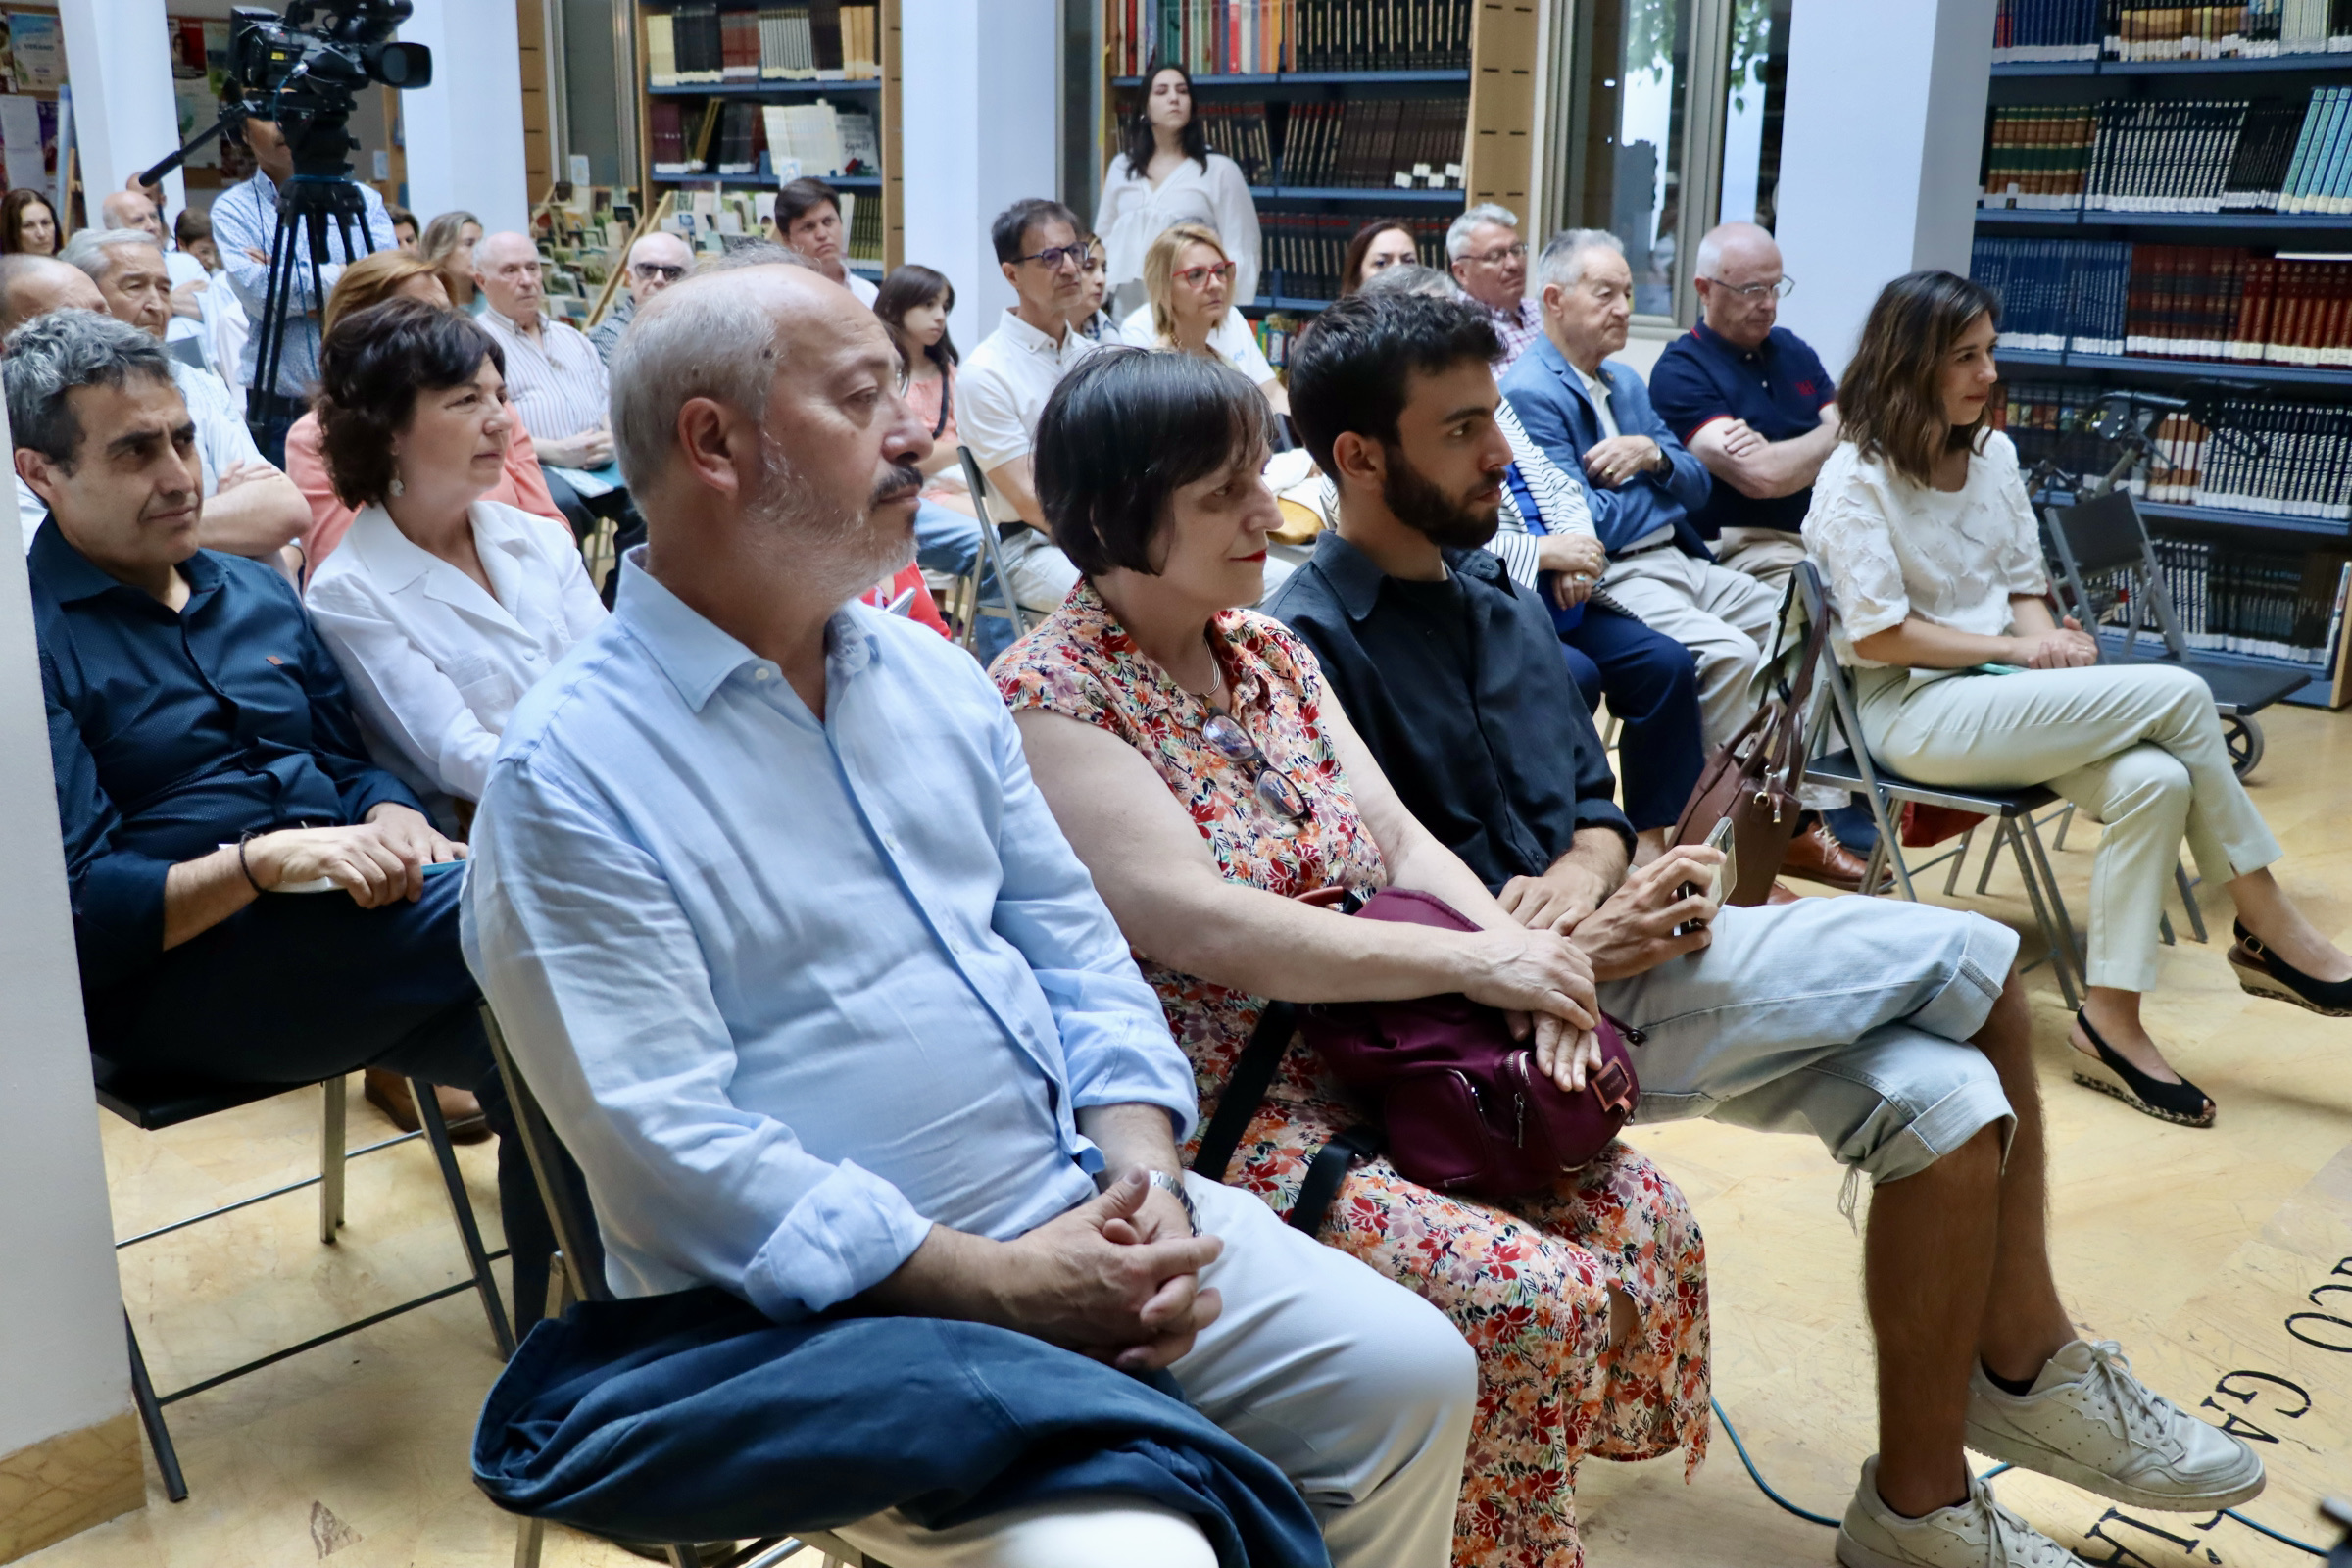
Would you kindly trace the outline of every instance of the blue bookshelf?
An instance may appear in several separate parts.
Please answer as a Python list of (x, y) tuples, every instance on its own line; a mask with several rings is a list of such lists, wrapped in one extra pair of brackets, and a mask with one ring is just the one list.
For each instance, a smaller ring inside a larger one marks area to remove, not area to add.
[[(1290, 72), (1274, 74), (1199, 74), (1192, 78), (1197, 90), (1221, 90), (1295, 85), (1317, 85), (1380, 87), (1457, 84), (1467, 88), (1472, 74), (1466, 70), (1334, 72)], [(1110, 77), (1113, 88), (1136, 89), (1145, 84), (1139, 76)]]
[(877, 80), (773, 81), (709, 84), (649, 85), (646, 92), (655, 97), (732, 97), (750, 98), (826, 96), (847, 93), (880, 94), (883, 85)]
[(1994, 80), (2062, 76), (2136, 76), (2192, 75), (2204, 76), (2258, 75), (2284, 73), (2343, 74), (2352, 71), (2352, 53), (2314, 52), (2259, 58), (2139, 61), (2099, 60), (1995, 63), (1990, 69)]
[[(2037, 229), (2150, 229), (2210, 230), (2282, 237), (2295, 235), (2339, 236), (2352, 232), (2352, 214), (2289, 214), (2247, 212), (2195, 213), (2191, 212), (2130, 213), (2101, 210), (2054, 210), (1979, 207), (1976, 219), (1979, 227), (2020, 227)], [(2280, 238), (2269, 238), (2266, 243), (2278, 244)]]
[(1301, 201), (1363, 203), (1394, 208), (1433, 207), (1453, 210), (1462, 208), (1466, 193), (1457, 187), (1445, 189), (1371, 187), (1298, 187), (1277, 186), (1250, 186), (1252, 199), (1259, 202)]
[(2315, 387), (2352, 393), (2352, 369), (2240, 361), (2217, 361), (2162, 357), (2028, 350), (1999, 349), (1995, 356), (2002, 365), (2034, 369), (2080, 369), (2110, 374), (2162, 379), (2243, 383), (2249, 387)]

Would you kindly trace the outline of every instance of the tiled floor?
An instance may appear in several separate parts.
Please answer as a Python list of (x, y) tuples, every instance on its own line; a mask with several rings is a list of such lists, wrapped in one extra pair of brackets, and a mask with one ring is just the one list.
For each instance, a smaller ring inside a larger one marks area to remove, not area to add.
[[(2352, 1025), (2243, 996), (2213, 946), (2171, 949), (2150, 1016), (2180, 1067), (2216, 1097), (2223, 1114), (2209, 1132), (2166, 1127), (2071, 1084), (2056, 990), (2036, 970), (2037, 1035), (2053, 1136), (2054, 1237), (2071, 1308), (2179, 1400), (2236, 1418), (2271, 1465), (2271, 1491), (2244, 1511), (2309, 1541), (2321, 1537), (2313, 1505), (2323, 1491), (2352, 1491)], [(497, 1367), (472, 1297), (459, 1296), (172, 1408), (192, 1498), (169, 1505), (151, 1477), (148, 1509), (27, 1558), (42, 1568), (274, 1568), (332, 1560), (336, 1568), (490, 1568), (511, 1561), (512, 1528), (468, 1485), (465, 1455), (473, 1413)], [(1838, 1176), (1814, 1144), (1694, 1123), (1642, 1131), (1637, 1140), (1687, 1191), (1710, 1238), (1716, 1390), (1769, 1479), (1800, 1506), (1840, 1513), (1871, 1442), (1871, 1362), (1857, 1284), (1858, 1242), (1836, 1210)], [(459, 1277), (461, 1255), (424, 1151), (410, 1145), (353, 1165), (347, 1232), (333, 1250), (317, 1242), (315, 1200), (293, 1196), (124, 1253), (123, 1291), (165, 1389)], [(1779, 1512), (1751, 1485), (1719, 1427), (1709, 1464), (1688, 1489), (1676, 1461), (1585, 1467), (1579, 1494), (1592, 1568), (1761, 1568), (1831, 1562), (1831, 1532)], [(318, 1097), (305, 1093), (157, 1137), (105, 1123), (119, 1235), (316, 1170)], [(2284, 880), (2340, 941), (2352, 921), (2352, 717), (2278, 710), (2254, 794), (2290, 854)], [(2064, 1486), (2018, 1474), (1995, 1484), (2004, 1501), (2101, 1563), (2215, 1568), (2312, 1562), (2226, 1518), (2126, 1516)], [(634, 1562), (615, 1549), (557, 1532), (546, 1560), (560, 1566)], [(2078, 827), (2057, 866), (2080, 911), (2093, 833)], [(488, 1149), (462, 1151), (478, 1210), (496, 1226)], [(2028, 919), (2013, 871), (1996, 877), (1987, 911), (2021, 923)], [(354, 1095), (352, 1142), (366, 1142), (382, 1124)], [(2230, 910), (2208, 893), (2207, 923), (2226, 935)]]

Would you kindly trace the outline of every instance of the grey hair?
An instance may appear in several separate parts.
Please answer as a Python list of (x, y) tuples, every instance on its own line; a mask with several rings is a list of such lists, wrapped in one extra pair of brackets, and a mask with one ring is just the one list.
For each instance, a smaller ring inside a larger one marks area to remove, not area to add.
[(68, 308), (37, 317), (7, 335), (0, 367), (14, 445), (36, 451), (70, 473), (84, 435), (66, 395), (78, 388), (98, 386), (121, 389), (133, 375), (172, 384), (170, 362), (160, 342), (149, 333), (94, 311)]
[(1458, 261), (1469, 252), (1471, 232), (1478, 226), (1493, 224), (1518, 229), (1519, 221), (1517, 214), (1497, 204), (1489, 202), (1473, 205), (1452, 222), (1446, 233), (1446, 250), (1449, 261)]
[(1405, 263), (1392, 265), (1376, 272), (1361, 285), (1358, 292), (1365, 295), (1384, 294), (1399, 294), (1460, 300), (1466, 296), (1458, 283), (1446, 273), (1423, 265)]
[(21, 284), (50, 269), (66, 265), (54, 257), (21, 253), (0, 254), (0, 334), (31, 317), (19, 310), (16, 294)]
[(1615, 233), (1604, 229), (1579, 228), (1559, 231), (1544, 246), (1537, 264), (1536, 274), (1539, 285), (1557, 285), (1564, 289), (1575, 286), (1584, 277), (1586, 253), (1595, 250), (1605, 250), (1622, 257), (1626, 254), (1623, 242)]
[(57, 259), (81, 270), (95, 282), (103, 282), (115, 266), (115, 258), (109, 253), (118, 248), (135, 245), (154, 250), (161, 256), (163, 248), (153, 235), (140, 228), (84, 228), (74, 233), (60, 252)]
[(700, 260), (694, 274), (699, 276), (761, 266), (790, 266), (812, 271), (818, 270), (815, 263), (789, 247), (771, 240), (752, 239), (726, 249), (720, 255)]
[(662, 292), (654, 305), (636, 315), (614, 350), (610, 368), (610, 412), (617, 461), (630, 490), (641, 495), (661, 476), (670, 461), (679, 414), (686, 401), (703, 396), (757, 417), (766, 403), (780, 350), (777, 322), (760, 293), (709, 281), (713, 271), (738, 270), (728, 257)]

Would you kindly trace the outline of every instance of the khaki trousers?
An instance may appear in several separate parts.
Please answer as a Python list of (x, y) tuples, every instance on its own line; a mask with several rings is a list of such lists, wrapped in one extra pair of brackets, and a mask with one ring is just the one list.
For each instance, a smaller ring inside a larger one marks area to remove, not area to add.
[(1777, 595), (1783, 593), (1796, 564), (1805, 559), (1805, 547), (1798, 536), (1777, 529), (1754, 527), (1725, 527), (1715, 547), (1718, 564), (1763, 581)]
[(2152, 990), (2157, 974), (2161, 904), (2184, 835), (2204, 879), (2217, 885), (2278, 860), (2282, 851), (2234, 774), (2207, 684), (2190, 671), (2164, 665), (2106, 666), (1917, 680), (1903, 668), (1859, 671), (1859, 716), (1872, 756), (1896, 772), (1925, 784), (2009, 788), (2045, 784), (2105, 826), (2092, 864), (2087, 967), (2088, 984), (2136, 992)]

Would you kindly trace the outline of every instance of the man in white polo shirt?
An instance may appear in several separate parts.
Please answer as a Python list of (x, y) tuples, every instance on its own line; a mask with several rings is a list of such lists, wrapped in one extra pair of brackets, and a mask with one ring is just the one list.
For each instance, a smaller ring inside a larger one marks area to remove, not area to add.
[(504, 350), (506, 389), (531, 435), (542, 465), (591, 471), (607, 467), (614, 457), (608, 407), (608, 380), (603, 359), (583, 333), (544, 313), (540, 256), (533, 240), (518, 232), (487, 235), (474, 249), (474, 278), (489, 303), (479, 321)]
[(956, 426), (987, 479), (990, 519), (999, 524), (1005, 566), (1016, 599), (1024, 609), (1045, 613), (1058, 608), (1078, 579), (1077, 568), (1050, 542), (1030, 462), (1035, 432), (1046, 402), (1066, 371), (1098, 345), (1067, 324), (1084, 292), (1088, 250), (1074, 214), (1059, 202), (1026, 198), (994, 219), (991, 236), (1002, 270), (1018, 295), (990, 335), (964, 357), (956, 381)]

